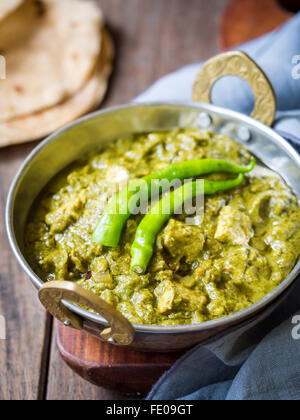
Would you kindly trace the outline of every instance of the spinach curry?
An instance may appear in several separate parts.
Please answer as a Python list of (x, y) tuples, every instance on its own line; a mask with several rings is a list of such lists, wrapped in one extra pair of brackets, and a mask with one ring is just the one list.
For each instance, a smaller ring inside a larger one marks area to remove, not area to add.
[[(93, 243), (91, 237), (101, 215), (117, 188), (125, 187), (128, 183), (173, 163), (202, 158), (225, 159), (235, 164), (246, 165), (251, 157), (247, 150), (229, 138), (212, 133), (195, 130), (178, 130), (170, 132), (143, 134), (121, 139), (77, 162), (60, 174), (49, 184), (35, 203), (28, 220), (25, 237), (27, 256), (34, 270), (45, 280), (70, 280), (95, 293), (117, 308), (133, 323), (168, 326), (199, 323), (228, 315), (246, 308), (260, 300), (279, 285), (294, 268), (300, 253), (300, 210), (296, 197), (280, 176), (269, 170), (259, 167), (246, 176), (242, 186), (228, 192), (205, 197), (204, 221), (195, 215), (192, 224), (186, 224), (186, 214), (172, 216), (157, 238), (154, 254), (146, 274), (141, 276), (130, 272), (130, 250), (141, 215), (133, 216), (128, 220), (118, 247), (108, 248)], [(204, 178), (215, 180), (226, 179), (229, 175), (215, 174)]]

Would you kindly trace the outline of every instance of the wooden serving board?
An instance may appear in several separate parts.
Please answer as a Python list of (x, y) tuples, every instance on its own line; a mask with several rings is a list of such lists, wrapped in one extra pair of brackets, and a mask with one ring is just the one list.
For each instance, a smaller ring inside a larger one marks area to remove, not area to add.
[(57, 321), (57, 344), (59, 352), (66, 363), (78, 374), (86, 380), (96, 385), (119, 392), (121, 394), (135, 396), (145, 396), (160, 377), (164, 373), (170, 368), (183, 353), (145, 353), (118, 347), (105, 343), (93, 336), (83, 331), (79, 331), (68, 328)]
[(300, 0), (230, 0), (230, 1), (222, 18), (219, 36), (219, 45), (222, 50), (230, 49), (236, 46), (265, 34), (277, 28), (294, 16), (295, 11), (300, 9)]

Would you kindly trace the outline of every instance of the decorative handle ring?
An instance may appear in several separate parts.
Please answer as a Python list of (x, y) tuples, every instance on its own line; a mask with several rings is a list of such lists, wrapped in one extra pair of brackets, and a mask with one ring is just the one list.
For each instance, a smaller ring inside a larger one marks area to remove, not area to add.
[(220, 54), (206, 62), (196, 78), (193, 88), (193, 100), (196, 102), (204, 102), (211, 103), (211, 94), (213, 87), (218, 80), (225, 76), (231, 75), (240, 77), (246, 81), (251, 87), (255, 96), (255, 107), (251, 116), (269, 126), (273, 124), (275, 117), (277, 106), (276, 95), (272, 86), (268, 78), (261, 68), (244, 52), (236, 51)]
[(45, 284), (39, 291), (39, 299), (48, 312), (60, 321), (71, 327), (79, 330), (83, 329), (83, 324), (82, 319), (66, 308), (62, 301), (64, 300), (90, 308), (106, 319), (111, 326), (102, 331), (101, 338), (107, 341), (111, 339), (115, 343), (119, 345), (129, 345), (134, 341), (135, 330), (129, 321), (117, 310), (105, 301), (91, 292), (84, 289), (80, 286), (72, 282), (64, 281), (52, 281)]

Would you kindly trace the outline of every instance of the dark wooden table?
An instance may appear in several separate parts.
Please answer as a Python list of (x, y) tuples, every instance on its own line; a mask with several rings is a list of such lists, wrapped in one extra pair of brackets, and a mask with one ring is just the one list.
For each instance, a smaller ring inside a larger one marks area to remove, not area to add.
[[(119, 395), (91, 385), (74, 374), (61, 360), (56, 348), (52, 320), (45, 313), (38, 300), (36, 291), (21, 270), (12, 254), (7, 241), (4, 224), (4, 211), (7, 192), (13, 176), (24, 159), (37, 143), (29, 144), (0, 150), (0, 314), (5, 316), (7, 324), (7, 340), (0, 340), (0, 399), (21, 399), (30, 400), (45, 399), (54, 400), (67, 399), (71, 400), (96, 399), (104, 400), (125, 398)], [(103, 106), (109, 106), (128, 102), (144, 90), (158, 78), (186, 64), (203, 59), (217, 53), (217, 30), (220, 17), (228, 0), (99, 0), (115, 39), (117, 47), (117, 63), (108, 94)]]

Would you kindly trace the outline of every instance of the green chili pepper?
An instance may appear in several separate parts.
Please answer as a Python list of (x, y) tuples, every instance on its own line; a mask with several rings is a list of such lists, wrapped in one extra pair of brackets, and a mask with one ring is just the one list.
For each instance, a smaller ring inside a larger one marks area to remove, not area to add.
[(131, 270), (138, 274), (144, 274), (152, 257), (157, 235), (173, 213), (185, 202), (192, 199), (201, 194), (212, 195), (219, 192), (223, 192), (239, 186), (243, 183), (244, 175), (240, 174), (236, 179), (216, 182), (205, 180), (200, 180), (188, 183), (166, 195), (152, 207), (148, 214), (144, 217), (138, 227), (131, 251), (132, 260), (131, 265)]
[(111, 247), (116, 247), (119, 243), (124, 225), (131, 215), (129, 203), (132, 198), (138, 193), (143, 199), (140, 204), (146, 202), (151, 196), (151, 187), (153, 181), (167, 180), (171, 182), (177, 179), (182, 180), (196, 177), (213, 173), (230, 173), (232, 174), (245, 173), (252, 171), (255, 166), (256, 162), (252, 157), (250, 164), (246, 167), (235, 165), (225, 160), (205, 159), (187, 161), (180, 163), (176, 163), (169, 166), (142, 178), (130, 184), (112, 199), (102, 216), (93, 234), (92, 239), (96, 243)]

